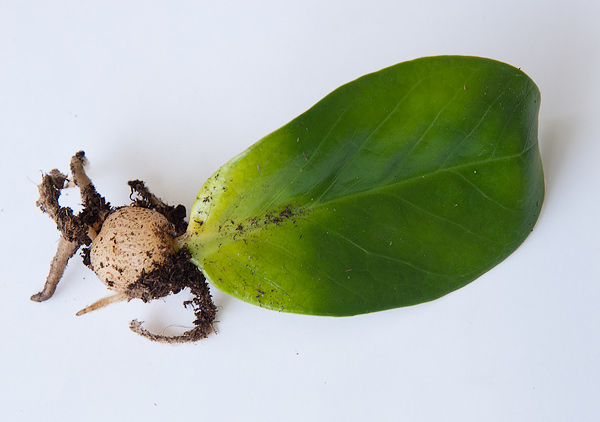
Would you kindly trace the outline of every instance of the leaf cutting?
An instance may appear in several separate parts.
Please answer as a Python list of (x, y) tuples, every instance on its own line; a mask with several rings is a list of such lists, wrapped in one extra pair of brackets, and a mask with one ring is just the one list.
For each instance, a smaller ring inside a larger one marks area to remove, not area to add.
[[(244, 301), (274, 310), (314, 315), (347, 316), (418, 304), (439, 298), (468, 284), (512, 254), (531, 232), (540, 213), (544, 195), (544, 179), (537, 138), (540, 95), (536, 84), (521, 70), (491, 59), (457, 56), (437, 56), (405, 62), (362, 77), (335, 90), (303, 114), (262, 139), (219, 169), (204, 183), (192, 207), (187, 228), (173, 231), (170, 255), (184, 253), (212, 285)], [(138, 288), (140, 269), (136, 280), (124, 281), (129, 292), (123, 298), (153, 299), (193, 283), (204, 304), (210, 296), (194, 282), (184, 282), (156, 293)], [(91, 243), (90, 229), (101, 234), (106, 217), (103, 210), (91, 223), (77, 223), (84, 229), (77, 247)], [(214, 304), (210, 316), (202, 320), (204, 334), (214, 318)], [(199, 319), (206, 312), (196, 306)]]

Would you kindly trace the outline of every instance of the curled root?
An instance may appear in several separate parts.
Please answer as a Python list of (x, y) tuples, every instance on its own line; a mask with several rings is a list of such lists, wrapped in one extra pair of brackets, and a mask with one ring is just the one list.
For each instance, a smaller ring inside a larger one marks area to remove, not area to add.
[(172, 344), (191, 342), (194, 342), (206, 338), (211, 332), (216, 332), (212, 324), (197, 325), (191, 330), (187, 331), (180, 335), (174, 336), (167, 336), (151, 333), (142, 326), (143, 322), (132, 320), (129, 325), (131, 330), (141, 336), (153, 341), (158, 342)]
[(196, 318), (194, 322), (195, 327), (179, 336), (164, 336), (151, 333), (142, 327), (142, 323), (135, 320), (130, 323), (130, 329), (140, 335), (154, 341), (166, 343), (179, 343), (196, 341), (207, 337), (211, 332), (215, 332), (213, 325), (216, 315), (216, 309), (203, 273), (190, 261), (191, 253), (183, 247), (174, 256), (167, 258), (164, 265), (145, 275), (131, 288), (138, 291), (137, 295), (145, 302), (159, 297), (163, 297), (170, 293), (177, 293), (188, 287), (193, 295), (191, 300), (183, 302), (185, 307), (191, 307)]

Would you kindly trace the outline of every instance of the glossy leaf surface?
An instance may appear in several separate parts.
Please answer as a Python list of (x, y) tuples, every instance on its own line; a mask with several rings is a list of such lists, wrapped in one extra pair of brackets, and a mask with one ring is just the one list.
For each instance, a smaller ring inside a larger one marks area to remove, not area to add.
[(471, 57), (441, 56), (405, 62), (365, 76), (339, 88), (290, 123), (267, 136), (220, 168), (203, 186), (194, 205), (185, 243), (193, 253), (193, 259), (215, 286), (243, 300), (276, 310), (319, 315), (352, 315), (431, 301), (467, 284), (503, 260), (521, 244), (533, 228), (539, 214), (544, 193), (543, 175), (537, 141), (537, 123), (540, 98), (536, 85), (520, 70), (496, 61)]

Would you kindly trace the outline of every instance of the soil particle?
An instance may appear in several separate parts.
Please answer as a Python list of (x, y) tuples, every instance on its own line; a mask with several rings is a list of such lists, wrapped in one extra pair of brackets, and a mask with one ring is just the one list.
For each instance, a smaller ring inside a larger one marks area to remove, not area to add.
[(266, 214), (265, 224), (270, 224), (268, 223), (279, 225), (284, 221), (289, 218), (290, 218), (296, 215), (292, 212), (292, 208), (290, 204), (287, 204), (283, 210), (278, 213), (276, 212), (271, 212)]

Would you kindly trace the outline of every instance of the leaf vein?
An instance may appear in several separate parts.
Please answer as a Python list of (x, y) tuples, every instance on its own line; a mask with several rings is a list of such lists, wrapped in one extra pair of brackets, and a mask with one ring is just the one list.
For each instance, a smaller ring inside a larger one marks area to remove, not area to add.
[(536, 145), (532, 144), (521, 152), (520, 153), (498, 158), (488, 158), (481, 160), (453, 166), (445, 168), (438, 168), (425, 173), (416, 175), (393, 183), (359, 191), (349, 194), (339, 196), (324, 202), (314, 201), (308, 207), (312, 210), (318, 209), (350, 198), (359, 198), (380, 192), (384, 192), (391, 189), (420, 180), (448, 172), (482, 165), (510, 160), (517, 158), (519, 159)]
[(416, 270), (430, 275), (444, 277), (451, 277), (447, 274), (434, 272), (420, 267), (408, 261), (395, 258), (382, 254), (377, 253), (370, 251), (351, 240), (334, 230), (330, 227), (325, 227), (317, 223), (312, 220), (311, 222), (315, 225), (320, 227), (324, 231), (333, 233), (340, 238), (359, 250), (368, 255), (380, 258), (410, 267)]
[(434, 218), (449, 224), (455, 226), (472, 235), (476, 237), (496, 243), (493, 239), (481, 235), (467, 228), (461, 224), (451, 220), (447, 218), (436, 214), (421, 207), (416, 204), (401, 197), (397, 195), (391, 194), (387, 194), (398, 199), (404, 202), (423, 213), (428, 215)]
[(354, 153), (341, 169), (337, 172), (336, 176), (330, 184), (317, 199), (317, 202), (330, 191), (335, 185), (341, 176), (350, 165), (356, 159), (359, 154), (366, 146), (383, 125), (396, 113), (400, 106), (419, 85), (421, 82), (420, 80), (413, 85), (411, 89), (407, 91), (405, 95), (400, 99), (392, 110), (388, 114), (373, 130), (365, 139), (365, 141), (361, 145)]
[(511, 212), (515, 212), (515, 210), (508, 207), (507, 207), (498, 201), (494, 199), (488, 195), (472, 181), (470, 180), (466, 177), (458, 172), (454, 171), (451, 173), (455, 174), (461, 178), (470, 185), (486, 199), (506, 210)]

